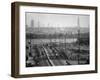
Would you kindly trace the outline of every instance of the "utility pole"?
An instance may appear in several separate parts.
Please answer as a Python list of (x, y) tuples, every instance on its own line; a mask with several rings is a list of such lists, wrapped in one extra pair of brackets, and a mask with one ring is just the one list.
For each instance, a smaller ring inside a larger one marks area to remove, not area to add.
[(66, 48), (66, 32), (64, 35), (64, 42), (65, 40), (64, 44), (65, 42), (65, 50)]
[[(37, 25), (38, 31), (36, 32), (40, 33), (41, 27), (40, 20), (39, 19), (39, 15), (38, 18)], [(40, 35), (40, 34), (39, 33), (39, 35)]]
[(78, 51), (79, 49), (78, 54), (78, 64), (80, 64), (80, 26), (79, 19), (79, 15), (78, 17), (78, 21), (77, 19), (78, 27)]
[[(48, 37), (50, 41), (49, 43), (51, 47), (52, 43), (52, 35), (51, 36), (50, 32)], [(49, 22), (47, 27), (49, 28), (50, 25)]]
[[(30, 33), (30, 52), (32, 55), (32, 33)], [(31, 27), (34, 27), (34, 20), (31, 20)]]
[(38, 33), (40, 29), (39, 30), (40, 26), (39, 17), (38, 18)]
[(55, 44), (57, 44), (57, 27), (56, 25), (55, 36)]

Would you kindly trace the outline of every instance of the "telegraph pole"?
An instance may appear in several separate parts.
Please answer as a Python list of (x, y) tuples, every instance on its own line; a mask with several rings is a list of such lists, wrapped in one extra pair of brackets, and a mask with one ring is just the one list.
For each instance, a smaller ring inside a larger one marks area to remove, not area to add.
[[(30, 33), (30, 53), (32, 53), (32, 39), (31, 41), (32, 37), (32, 33)], [(31, 27), (34, 27), (34, 20), (31, 20)]]
[(78, 23), (77, 21), (78, 25), (78, 49), (79, 47), (78, 51), (79, 49), (78, 54), (78, 64), (80, 64), (79, 61), (80, 63), (79, 59), (80, 61), (80, 26), (79, 19), (79, 15), (78, 17)]

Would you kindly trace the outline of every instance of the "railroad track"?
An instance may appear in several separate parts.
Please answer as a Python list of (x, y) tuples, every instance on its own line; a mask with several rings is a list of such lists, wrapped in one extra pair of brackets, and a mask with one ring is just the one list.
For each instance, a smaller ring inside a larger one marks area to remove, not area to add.
[[(63, 50), (53, 46), (48, 46), (42, 45), (41, 47), (37, 47), (39, 53), (37, 54), (42, 58), (44, 55), (46, 58), (47, 59), (43, 60), (45, 65), (46, 64), (48, 66), (57, 66), (60, 65), (58, 66), (65, 65), (69, 65), (73, 64), (71, 60), (71, 63), (69, 59), (68, 60), (69, 56), (67, 55), (67, 51), (66, 54)], [(57, 59), (55, 58), (56, 59), (51, 59), (52, 56), (57, 57)], [(68, 50), (69, 50), (69, 49), (68, 48)]]
[(38, 48), (39, 52), (40, 59), (41, 59), (44, 61), (44, 65), (45, 64), (48, 66), (52, 66), (52, 65), (49, 60), (48, 58), (44, 59), (46, 60), (42, 59), (42, 58), (48, 57), (46, 55), (45, 51), (44, 50), (42, 46), (42, 48)]
[(60, 51), (60, 50), (55, 47), (54, 46), (54, 51), (55, 49), (60, 56), (61, 54), (61, 57), (65, 59), (67, 64), (70, 65), (71, 65), (68, 61), (68, 59), (67, 61), (68, 57), (65, 53)]
[[(67, 65), (70, 65), (70, 63), (68, 61), (62, 58), (65, 58), (66, 57), (65, 54), (62, 54), (62, 56), (59, 56), (59, 55), (61, 55), (60, 53), (60, 51), (57, 50), (57, 49), (55, 49), (55, 47), (44, 47), (45, 51), (46, 51), (46, 54), (49, 60), (52, 63), (52, 65), (55, 65), (56, 66), (56, 65), (66, 65), (67, 64)], [(49, 58), (50, 55), (51, 57), (54, 56), (54, 57), (57, 57), (58, 56), (58, 58), (56, 60), (52, 60)], [(63, 60), (62, 60), (63, 59)]]

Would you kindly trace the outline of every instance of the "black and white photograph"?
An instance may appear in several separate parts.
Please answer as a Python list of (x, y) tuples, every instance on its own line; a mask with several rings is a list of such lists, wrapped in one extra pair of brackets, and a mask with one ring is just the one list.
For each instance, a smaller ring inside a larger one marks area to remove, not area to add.
[(26, 67), (36, 67), (53, 66), (62, 66), (79, 65), (89, 65), (90, 63), (90, 35), (89, 37), (90, 29), (90, 17), (89, 15), (81, 14), (72, 14), (48, 13), (30, 12), (25, 12), (25, 30), (26, 52), (26, 56), (25, 60), (26, 64)]
[(93, 6), (70, 5), (53, 4), (37, 3), (17, 2), (16, 2), (12, 4), (12, 57), (11, 55), (12, 61), (12, 76), (17, 77), (33, 77), (48, 76), (65, 75), (78, 74), (93, 73), (97, 73), (97, 23), (97, 7)]

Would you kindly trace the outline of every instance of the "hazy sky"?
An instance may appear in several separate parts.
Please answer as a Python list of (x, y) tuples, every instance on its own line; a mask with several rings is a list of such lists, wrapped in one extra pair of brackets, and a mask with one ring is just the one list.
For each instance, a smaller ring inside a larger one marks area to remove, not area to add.
[(26, 25), (29, 27), (77, 27), (78, 25), (78, 16), (79, 18), (79, 23), (80, 27), (89, 27), (89, 16), (87, 15), (69, 15), (65, 14), (67, 15), (59, 14), (48, 14), (42, 13), (44, 14), (38, 13), (26, 13), (26, 18), (25, 16), (26, 20)]

